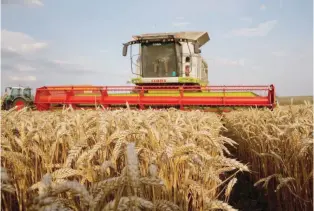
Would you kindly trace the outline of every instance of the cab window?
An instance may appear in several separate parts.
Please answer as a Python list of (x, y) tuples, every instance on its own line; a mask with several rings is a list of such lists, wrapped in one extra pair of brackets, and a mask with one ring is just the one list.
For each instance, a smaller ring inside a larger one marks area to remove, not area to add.
[(12, 96), (16, 96), (20, 95), (20, 89), (14, 89), (13, 87), (11, 94)]

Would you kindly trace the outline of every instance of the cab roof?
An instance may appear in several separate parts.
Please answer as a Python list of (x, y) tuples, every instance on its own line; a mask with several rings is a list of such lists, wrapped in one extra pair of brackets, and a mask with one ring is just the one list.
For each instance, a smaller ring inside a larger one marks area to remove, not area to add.
[(183, 32), (179, 32), (159, 33), (152, 33), (136, 35), (132, 36), (133, 40), (133, 41), (146, 40), (159, 40), (172, 38), (179, 39), (188, 40), (192, 40), (198, 42), (200, 47), (202, 46), (210, 40), (209, 36), (207, 32), (188, 31), (184, 31)]

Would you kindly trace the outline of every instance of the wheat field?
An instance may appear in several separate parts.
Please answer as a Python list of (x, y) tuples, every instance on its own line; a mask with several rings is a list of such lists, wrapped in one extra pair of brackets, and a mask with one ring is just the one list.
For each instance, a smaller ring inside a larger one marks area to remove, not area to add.
[(2, 112), (1, 127), (1, 210), (155, 210), (238, 210), (229, 203), (230, 197), (234, 193), (238, 180), (238, 174), (247, 173), (258, 189), (263, 184), (269, 197), (269, 210), (275, 206), (281, 210), (306, 210), (313, 208), (312, 195), (312, 146), (313, 140), (312, 105), (305, 104), (298, 106), (283, 106), (272, 111), (266, 110), (254, 110), (236, 111), (220, 116), (214, 113), (197, 111), (187, 112), (172, 109), (157, 111), (148, 110), (140, 111), (125, 110), (107, 111), (100, 110), (92, 111), (88, 110), (74, 111), (70, 109), (52, 112), (38, 112), (25, 109), (18, 111), (13, 110)]
[[(66, 110), (58, 112), (41, 112), (21, 110), (17, 111), (2, 112), (2, 126), (1, 166), (7, 171), (1, 171), (6, 179), (1, 182), (6, 185), (2, 192), (2, 207), (11, 210), (16, 206), (21, 210), (48, 210), (48, 208), (65, 208), (69, 210), (144, 210), (208, 210), (221, 207), (225, 210), (235, 210), (227, 203), (228, 197), (236, 180), (236, 174), (240, 171), (249, 171), (248, 167), (235, 159), (227, 158), (224, 154), (229, 152), (226, 145), (233, 146), (237, 143), (219, 134), (223, 127), (219, 118), (214, 114), (204, 114), (200, 112), (181, 112), (173, 110), (161, 111), (133, 111), (129, 110), (107, 111), (74, 111)], [(232, 170), (232, 175), (227, 177), (223, 174)]]
[(252, 109), (244, 111), (237, 111), (226, 114), (224, 119), (225, 125), (229, 130), (227, 135), (239, 144), (234, 155), (243, 162), (248, 162), (252, 172), (251, 179), (255, 182), (254, 186), (263, 188), (268, 199), (269, 209), (281, 211), (304, 210), (313, 210), (313, 112), (313, 105), (306, 103), (304, 105), (292, 106), (294, 105), (278, 107), (274, 111), (266, 110), (260, 111)]

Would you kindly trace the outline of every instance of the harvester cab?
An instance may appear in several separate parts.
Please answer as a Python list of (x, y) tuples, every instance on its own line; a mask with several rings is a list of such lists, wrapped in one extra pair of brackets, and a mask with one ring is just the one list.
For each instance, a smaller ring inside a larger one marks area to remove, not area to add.
[[(133, 40), (124, 44), (123, 51), (123, 56), (127, 55), (128, 48), (130, 45), (131, 72), (138, 77), (132, 79), (131, 83), (140, 86), (163, 86), (177, 85), (200, 86), (206, 86), (208, 83), (208, 68), (207, 64), (200, 54), (201, 52), (200, 47), (210, 40), (207, 32), (178, 32), (176, 33), (163, 33), (145, 34), (133, 36)], [(139, 44), (139, 54), (136, 65), (137, 67), (134, 72), (132, 66), (133, 62), (132, 47), (135, 44)]]
[(33, 104), (33, 97), (31, 93), (31, 88), (25, 87), (6, 87), (5, 89), (5, 93), (1, 108), (3, 110), (8, 110), (16, 106), (18, 110), (26, 106), (32, 106)]

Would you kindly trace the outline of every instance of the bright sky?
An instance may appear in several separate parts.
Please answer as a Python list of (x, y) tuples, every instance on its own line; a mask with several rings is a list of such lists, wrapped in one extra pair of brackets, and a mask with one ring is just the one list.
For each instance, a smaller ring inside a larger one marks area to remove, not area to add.
[(282, 96), (293, 95), (313, 95), (313, 19), (312, 15), (313, 5), (311, 0), (178, 0), (166, 1), (114, 0), (116, 1), (98, 0), (89, 1), (76, 0), (2, 0), (1, 81), (1, 87), (21, 85), (35, 88), (46, 85), (70, 85), (81, 84), (104, 85), (124, 85), (132, 77), (129, 57), (122, 57), (122, 43), (130, 40), (132, 35), (143, 33), (178, 31), (207, 31), (212, 39), (202, 49), (202, 54), (209, 65), (209, 80), (212, 85), (265, 85), (274, 84), (277, 89), (277, 94)]

